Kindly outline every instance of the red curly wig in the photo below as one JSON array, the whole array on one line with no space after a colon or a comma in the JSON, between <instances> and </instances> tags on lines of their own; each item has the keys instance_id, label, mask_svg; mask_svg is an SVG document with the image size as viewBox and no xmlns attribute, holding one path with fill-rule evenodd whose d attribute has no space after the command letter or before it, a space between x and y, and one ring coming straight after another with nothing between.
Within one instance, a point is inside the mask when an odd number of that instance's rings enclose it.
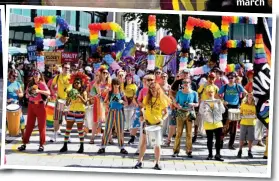
<instances>
[{"instance_id":1,"label":"red curly wig","mask_svg":"<svg viewBox=\"0 0 279 181\"><path fill-rule=\"evenodd\" d=\"M89 83L89 77L85 74L81 72L77 72L77 73L71 75L70 79L69 80L69 81L72 85L76 79L80 79L83 86L87 86Z\"/></svg>"}]
</instances>

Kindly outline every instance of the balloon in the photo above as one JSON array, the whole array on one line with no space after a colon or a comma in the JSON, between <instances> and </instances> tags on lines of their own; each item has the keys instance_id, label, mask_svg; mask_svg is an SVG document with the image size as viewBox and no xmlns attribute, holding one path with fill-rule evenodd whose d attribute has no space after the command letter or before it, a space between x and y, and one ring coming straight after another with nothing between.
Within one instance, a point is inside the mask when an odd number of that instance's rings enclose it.
<instances>
[{"instance_id":1,"label":"balloon","mask_svg":"<svg viewBox=\"0 0 279 181\"><path fill-rule=\"evenodd\" d=\"M177 49L177 43L176 39L171 36L166 36L162 38L160 42L160 49L163 53L168 55L171 54L175 53Z\"/></svg>"}]
</instances>

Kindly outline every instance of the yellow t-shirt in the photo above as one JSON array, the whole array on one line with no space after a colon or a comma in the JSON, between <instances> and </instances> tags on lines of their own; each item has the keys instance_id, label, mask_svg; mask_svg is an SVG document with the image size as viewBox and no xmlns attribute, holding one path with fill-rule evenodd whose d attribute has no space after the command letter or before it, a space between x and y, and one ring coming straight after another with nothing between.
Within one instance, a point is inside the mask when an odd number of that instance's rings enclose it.
<instances>
[{"instance_id":1,"label":"yellow t-shirt","mask_svg":"<svg viewBox=\"0 0 279 181\"><path fill-rule=\"evenodd\" d=\"M69 111L80 112L85 112L85 106L82 101L78 98L76 100L72 100L69 108Z\"/></svg>"},{"instance_id":2,"label":"yellow t-shirt","mask_svg":"<svg viewBox=\"0 0 279 181\"><path fill-rule=\"evenodd\" d=\"M130 85L126 85L124 92L126 97L129 98L133 98L136 94L137 90L137 86L134 84L128 84Z\"/></svg>"},{"instance_id":3,"label":"yellow t-shirt","mask_svg":"<svg viewBox=\"0 0 279 181\"><path fill-rule=\"evenodd\" d=\"M248 115L256 115L256 107L254 105L250 105L245 103L242 103L240 107L240 111L243 116ZM243 125L248 125L252 126L251 125L255 126L256 124L256 119L254 118L244 118L246 119L241 119L241 120L240 124Z\"/></svg>"},{"instance_id":4,"label":"yellow t-shirt","mask_svg":"<svg viewBox=\"0 0 279 181\"><path fill-rule=\"evenodd\" d=\"M121 92L124 92L124 83L121 83L120 86Z\"/></svg>"},{"instance_id":5,"label":"yellow t-shirt","mask_svg":"<svg viewBox=\"0 0 279 181\"><path fill-rule=\"evenodd\" d=\"M143 114L144 114L144 118L151 124L154 125L162 121L163 115L163 110L167 108L168 106L169 105L165 105L163 102L162 103L158 97L157 101L156 98L152 98L151 104L149 103L148 105L146 98L146 96L143 101L143 107L145 110ZM152 109L151 107L152 104Z\"/></svg>"},{"instance_id":6,"label":"yellow t-shirt","mask_svg":"<svg viewBox=\"0 0 279 181\"><path fill-rule=\"evenodd\" d=\"M223 127L223 125L222 121L215 123L211 123L204 121L204 129L207 130L212 130ZM209 103L210 107L213 108L214 104L215 103Z\"/></svg>"},{"instance_id":7,"label":"yellow t-shirt","mask_svg":"<svg viewBox=\"0 0 279 181\"><path fill-rule=\"evenodd\" d=\"M67 93L72 87L70 83L69 84L70 75L65 75L61 74L56 76L55 77L53 80L52 85L57 85L58 87L57 93L59 98L65 100L67 97ZM59 76L59 78L57 77ZM58 78L58 81L57 79Z\"/></svg>"},{"instance_id":8,"label":"yellow t-shirt","mask_svg":"<svg viewBox=\"0 0 279 181\"><path fill-rule=\"evenodd\" d=\"M217 95L219 90L219 89L215 84L211 85L210 85L204 84L206 85L200 85L200 86L197 92L200 94L201 93L202 93L201 96L200 100L203 101L208 100L209 98L207 94L207 90L212 89L212 87L215 91L215 95Z\"/></svg>"}]
</instances>

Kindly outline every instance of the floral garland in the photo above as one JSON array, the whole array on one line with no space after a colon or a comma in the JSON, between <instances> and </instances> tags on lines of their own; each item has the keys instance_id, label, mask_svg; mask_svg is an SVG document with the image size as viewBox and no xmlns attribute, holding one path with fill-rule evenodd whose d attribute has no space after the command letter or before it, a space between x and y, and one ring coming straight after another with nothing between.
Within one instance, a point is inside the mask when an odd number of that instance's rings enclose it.
<instances>
[{"instance_id":1,"label":"floral garland","mask_svg":"<svg viewBox=\"0 0 279 181\"><path fill-rule=\"evenodd\" d=\"M66 43L68 39L69 26L67 22L62 18L59 16L37 16L39 17L35 17L34 21L35 31L35 40L37 48L37 52L38 50L39 52L44 50L44 46L53 47L58 47L64 45L65 41ZM43 29L43 25L46 24L55 24L57 23L58 25L55 39L44 39Z\"/></svg>"}]
</instances>

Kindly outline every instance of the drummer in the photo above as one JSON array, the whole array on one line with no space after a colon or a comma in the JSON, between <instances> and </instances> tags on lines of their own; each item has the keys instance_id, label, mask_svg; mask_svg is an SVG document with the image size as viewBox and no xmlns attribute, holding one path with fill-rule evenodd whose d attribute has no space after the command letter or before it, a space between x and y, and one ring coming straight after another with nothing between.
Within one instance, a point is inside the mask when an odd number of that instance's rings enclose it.
<instances>
[{"instance_id":1,"label":"drummer","mask_svg":"<svg viewBox=\"0 0 279 181\"><path fill-rule=\"evenodd\" d=\"M223 123L224 127L221 140L221 148L223 147L223 143L224 135L226 135L229 130L230 134L230 138L228 146L229 149L234 150L235 150L234 144L236 135L237 123L237 121L233 121L227 120L228 118L228 110L231 109L239 109L240 103L240 95L244 96L243 95L248 92L246 92L242 85L238 84L235 83L236 79L237 76L235 72L232 72L227 75L229 82L229 83L221 87L221 88L218 93L220 96L223 95L224 103L226 110L225 114L223 118Z\"/></svg>"},{"instance_id":2,"label":"drummer","mask_svg":"<svg viewBox=\"0 0 279 181\"><path fill-rule=\"evenodd\" d=\"M154 82L152 82L149 86L147 95L145 97L142 104L144 109L143 115L144 121L143 119L142 136L140 144L139 156L138 161L134 168L137 169L141 168L144 155L146 151L147 141L145 128L150 127L148 126L156 125L160 126L163 124L163 120L169 115L167 115L168 111L167 112L168 107L171 103L171 99L163 92L160 85ZM156 140L156 145L154 149L155 159L155 165L153 168L156 170L161 170L161 167L159 165L160 157L161 153L161 141L163 140Z\"/></svg>"},{"instance_id":3,"label":"drummer","mask_svg":"<svg viewBox=\"0 0 279 181\"><path fill-rule=\"evenodd\" d=\"M70 75L70 64L68 63L66 63L62 65L62 73L55 76L52 82L51 90L53 90L57 89L57 99L55 104L54 119L54 134L50 141L52 142L56 142L57 135L58 131L60 135L61 134L60 127L63 121L63 110L59 110L58 105L58 100L60 99L66 101L67 96L67 92L71 89L71 84L69 83Z\"/></svg>"},{"instance_id":4,"label":"drummer","mask_svg":"<svg viewBox=\"0 0 279 181\"><path fill-rule=\"evenodd\" d=\"M22 88L20 83L16 81L18 74L14 69L10 71L8 77L7 94L7 104L19 104L19 98L23 97L23 93ZM21 115L20 120L20 127L22 139L23 139L25 127L25 121L23 115Z\"/></svg>"},{"instance_id":5,"label":"drummer","mask_svg":"<svg viewBox=\"0 0 279 181\"><path fill-rule=\"evenodd\" d=\"M38 151L40 152L44 151L45 138L46 134L46 115L45 102L47 98L50 94L50 92L45 82L44 78L42 74L39 70L35 70L33 73L33 77L27 87L26 92L27 97L29 100L28 108L27 121L26 129L23 140L23 145L18 148L19 151L22 151L26 149L26 144L28 143L35 125L37 118L40 137L40 145Z\"/></svg>"},{"instance_id":6,"label":"drummer","mask_svg":"<svg viewBox=\"0 0 279 181\"><path fill-rule=\"evenodd\" d=\"M183 133L184 125L186 126L186 153L189 158L192 158L192 128L193 122L196 118L194 107L198 107L198 96L197 92L192 90L191 87L191 80L189 79L185 79L182 81L182 85L183 89L177 92L175 101L174 105L177 109L176 119L177 123L177 130L174 147L173 150L174 152L173 157L177 157L180 151L180 145L182 133Z\"/></svg>"}]
</instances>

